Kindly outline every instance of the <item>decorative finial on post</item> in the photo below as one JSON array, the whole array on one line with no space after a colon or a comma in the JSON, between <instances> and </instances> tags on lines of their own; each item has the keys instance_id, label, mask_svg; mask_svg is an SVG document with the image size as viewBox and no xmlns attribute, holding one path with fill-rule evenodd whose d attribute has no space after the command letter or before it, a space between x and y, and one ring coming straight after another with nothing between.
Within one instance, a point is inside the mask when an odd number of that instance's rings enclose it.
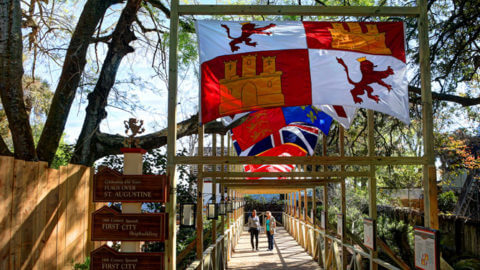
<instances>
[{"instance_id":1,"label":"decorative finial on post","mask_svg":"<svg viewBox=\"0 0 480 270\"><path fill-rule=\"evenodd\" d=\"M139 142L138 138L135 138L135 136L144 132L145 132L145 128L143 126L143 120L138 120L135 118L129 118L128 122L125 119L124 124L126 129L125 130L125 134L129 137L124 140L124 146L130 148L139 148ZM128 134L130 129L131 135Z\"/></svg>"}]
</instances>

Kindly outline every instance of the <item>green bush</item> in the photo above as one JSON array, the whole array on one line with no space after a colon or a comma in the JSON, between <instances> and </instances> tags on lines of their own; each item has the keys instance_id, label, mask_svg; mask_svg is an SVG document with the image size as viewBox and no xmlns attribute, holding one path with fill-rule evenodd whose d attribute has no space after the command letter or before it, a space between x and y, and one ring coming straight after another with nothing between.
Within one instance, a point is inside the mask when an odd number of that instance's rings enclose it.
<instances>
[{"instance_id":1,"label":"green bush","mask_svg":"<svg viewBox=\"0 0 480 270\"><path fill-rule=\"evenodd\" d=\"M441 212L451 212L453 211L458 200L458 198L454 193L453 191L442 192L438 197L438 206Z\"/></svg>"},{"instance_id":2,"label":"green bush","mask_svg":"<svg viewBox=\"0 0 480 270\"><path fill-rule=\"evenodd\" d=\"M74 266L74 270L89 270L90 268L90 257L88 257L86 258L84 263L76 263Z\"/></svg>"}]
</instances>

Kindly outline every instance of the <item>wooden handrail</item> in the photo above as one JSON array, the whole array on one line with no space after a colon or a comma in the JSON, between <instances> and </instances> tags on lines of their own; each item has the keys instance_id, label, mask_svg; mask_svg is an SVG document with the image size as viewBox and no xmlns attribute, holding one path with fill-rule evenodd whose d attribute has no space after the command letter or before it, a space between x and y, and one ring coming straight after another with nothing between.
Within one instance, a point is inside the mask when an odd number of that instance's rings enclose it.
<instances>
[{"instance_id":1,"label":"wooden handrail","mask_svg":"<svg viewBox=\"0 0 480 270\"><path fill-rule=\"evenodd\" d=\"M307 222L301 220L286 213L283 214L294 219L301 225L311 229L334 242L335 242L341 246L346 247L348 251L354 254L359 254L364 257L369 257L370 255L366 252L354 246L344 243L339 239L335 236L330 235L324 231L319 229L319 227L315 228ZM374 259L373 261L378 264L388 269L392 270L396 270L411 269L403 261L394 255L384 242L377 238L377 240L380 246L384 251L388 250L392 253L384 252L396 262L401 268L399 268L389 263L379 259ZM364 247L363 243L360 245ZM353 240L356 242L359 240ZM394 257L390 256L393 255Z\"/></svg>"}]
</instances>

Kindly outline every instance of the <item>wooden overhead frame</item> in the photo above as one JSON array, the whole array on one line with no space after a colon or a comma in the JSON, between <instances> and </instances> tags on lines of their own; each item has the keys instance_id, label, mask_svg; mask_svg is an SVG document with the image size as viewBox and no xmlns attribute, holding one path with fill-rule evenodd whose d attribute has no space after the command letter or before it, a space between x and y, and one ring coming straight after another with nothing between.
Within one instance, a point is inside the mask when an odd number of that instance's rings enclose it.
<instances>
[{"instance_id":1,"label":"wooden overhead frame","mask_svg":"<svg viewBox=\"0 0 480 270\"><path fill-rule=\"evenodd\" d=\"M214 177L235 178L258 177L280 177L291 178L306 177L314 179L320 177L331 177L335 178L342 177L368 177L372 174L367 171L331 171L323 172L307 171L305 172L223 172L225 173L217 172L204 172L203 175L205 177Z\"/></svg>"},{"instance_id":2,"label":"wooden overhead frame","mask_svg":"<svg viewBox=\"0 0 480 270\"><path fill-rule=\"evenodd\" d=\"M378 156L356 157L324 156L287 157L256 156L240 157L236 156L222 157L215 157L211 156L207 157L193 156L176 156L174 160L176 164L202 164L207 165L212 164L286 164L309 165L359 165L363 166L376 165L426 165L428 160L424 157L382 157Z\"/></svg>"},{"instance_id":3,"label":"wooden overhead frame","mask_svg":"<svg viewBox=\"0 0 480 270\"><path fill-rule=\"evenodd\" d=\"M169 240L166 247L166 269L176 270L176 228L175 224L176 208L176 190L177 182L176 165L181 164L227 164L229 168L238 168L240 164L269 164L328 165L352 165L369 166L369 202L370 216L376 216L376 208L375 189L376 183L374 166L397 165L416 165L423 166L423 181L425 193L424 199L425 211L425 227L434 229L438 229L438 214L436 180L436 171L435 167L432 105L429 44L428 29L427 0L417 0L417 6L413 7L346 7L254 5L179 5L179 0L172 0L170 12L169 85L168 108L167 166L168 179L170 184L170 198L167 208L169 215ZM423 136L424 152L423 157L377 157L374 153L373 143L369 143L369 157L363 157L207 157L176 157L177 121L176 113L177 105L178 59L178 33L179 15L281 15L330 16L409 17L418 17L419 42ZM286 193L298 191L295 187L282 187L277 189L277 193ZM311 176L312 172L295 172L297 177L323 177L320 175ZM242 194L256 192L252 187L238 187ZM210 176L224 178L238 175L230 173ZM343 169L339 177L347 177L352 173ZM263 193L270 192L273 188L264 189L257 185L257 189ZM369 142L373 141L373 132L369 132ZM373 112L368 114L372 116L369 122L373 123ZM204 172L203 177L209 176L208 172ZM374 263L372 269L377 268Z\"/></svg>"}]
</instances>

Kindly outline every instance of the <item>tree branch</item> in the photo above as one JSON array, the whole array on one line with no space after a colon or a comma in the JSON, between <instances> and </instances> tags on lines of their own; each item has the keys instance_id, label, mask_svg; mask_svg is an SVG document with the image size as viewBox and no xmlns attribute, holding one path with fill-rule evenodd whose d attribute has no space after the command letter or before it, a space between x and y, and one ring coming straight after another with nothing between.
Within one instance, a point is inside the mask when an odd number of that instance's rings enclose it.
<instances>
[{"instance_id":1,"label":"tree branch","mask_svg":"<svg viewBox=\"0 0 480 270\"><path fill-rule=\"evenodd\" d=\"M123 143L127 137L123 136L97 132L95 136L96 138L96 153L95 160L110 155L121 154L120 148L124 147ZM153 133L138 137L140 147L147 150L155 149L163 146L167 144L167 138L168 130L166 128ZM177 139L187 136L197 134L199 122L198 115L198 114L192 116L192 117L177 124ZM228 130L240 124L247 118L244 117L226 126L219 122L210 122L205 125L205 133L226 134ZM89 166L93 164L93 161L92 164L84 164Z\"/></svg>"},{"instance_id":2,"label":"tree branch","mask_svg":"<svg viewBox=\"0 0 480 270\"><path fill-rule=\"evenodd\" d=\"M154 7L155 7L159 9L165 14L167 18L170 18L170 11L161 1L157 0L147 0L145 1L149 3Z\"/></svg>"},{"instance_id":3,"label":"tree branch","mask_svg":"<svg viewBox=\"0 0 480 270\"><path fill-rule=\"evenodd\" d=\"M75 147L75 151L71 162L77 164L89 164L95 162L95 148L92 149L92 137L99 129L100 123L107 115L105 108L107 104L109 94L114 84L117 73L122 60L127 54L135 50L128 44L132 41L136 39L131 27L136 18L136 15L141 5L142 0L129 0L122 11L112 36L112 40L110 44L96 85L92 93L88 94L88 105L86 109L86 116L84 120L83 126Z\"/></svg>"},{"instance_id":4,"label":"tree branch","mask_svg":"<svg viewBox=\"0 0 480 270\"><path fill-rule=\"evenodd\" d=\"M50 163L53 159L63 133L68 115L77 90L80 79L85 67L87 50L98 24L105 14L106 10L113 4L121 2L120 0L88 0L83 10L71 39L65 58L62 71L52 102L46 122L37 147L37 152L39 159Z\"/></svg>"},{"instance_id":5,"label":"tree branch","mask_svg":"<svg viewBox=\"0 0 480 270\"><path fill-rule=\"evenodd\" d=\"M112 39L112 34L109 35L97 37L91 37L90 43L95 43L102 42L106 43L110 40Z\"/></svg>"},{"instance_id":6,"label":"tree branch","mask_svg":"<svg viewBox=\"0 0 480 270\"><path fill-rule=\"evenodd\" d=\"M480 97L474 98L465 97L457 96L449 94L444 94L440 93L432 92L432 99L442 101L447 101L457 103L465 107L479 105L480 103ZM409 92L410 92L421 95L421 88L413 86L409 86L408 88Z\"/></svg>"}]
</instances>

